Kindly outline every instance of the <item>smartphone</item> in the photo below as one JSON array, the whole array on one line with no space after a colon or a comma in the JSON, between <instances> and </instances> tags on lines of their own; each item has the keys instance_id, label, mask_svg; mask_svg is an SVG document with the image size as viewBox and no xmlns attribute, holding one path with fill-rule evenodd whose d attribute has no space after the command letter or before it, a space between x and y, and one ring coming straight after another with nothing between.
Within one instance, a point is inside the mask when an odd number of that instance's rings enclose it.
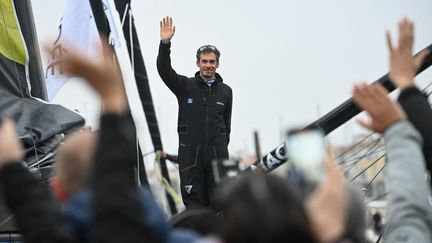
<instances>
[{"instance_id":1,"label":"smartphone","mask_svg":"<svg viewBox=\"0 0 432 243\"><path fill-rule=\"evenodd\" d=\"M326 147L324 137L324 133L319 129L294 129L287 132L286 145L289 162L296 175L301 177L307 181L321 183L325 176L325 169L324 162L326 151Z\"/></svg>"}]
</instances>

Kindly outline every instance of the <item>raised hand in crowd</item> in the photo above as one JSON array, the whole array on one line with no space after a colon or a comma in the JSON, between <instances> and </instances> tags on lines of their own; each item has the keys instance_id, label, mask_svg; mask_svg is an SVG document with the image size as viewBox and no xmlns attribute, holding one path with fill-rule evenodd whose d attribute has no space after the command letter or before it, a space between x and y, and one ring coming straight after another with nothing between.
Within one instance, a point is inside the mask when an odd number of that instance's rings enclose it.
<instances>
[{"instance_id":1,"label":"raised hand in crowd","mask_svg":"<svg viewBox=\"0 0 432 243\"><path fill-rule=\"evenodd\" d=\"M399 104L401 105L410 121L420 133L423 139L423 152L428 170L432 172L432 127L430 121L432 121L432 110L428 100L428 96L424 94L414 84L414 79L415 72L421 65L425 57L429 54L428 50L423 51L415 57L411 57L412 53L414 24L405 18L399 24L399 42L397 47L393 47L392 44L389 33L387 33L388 43L390 55L390 76L395 85L399 87L401 91L398 100Z\"/></svg>"},{"instance_id":2,"label":"raised hand in crowd","mask_svg":"<svg viewBox=\"0 0 432 243\"><path fill-rule=\"evenodd\" d=\"M167 16L161 21L160 22L160 35L162 42L167 43L169 43L173 36L174 36L176 28L173 25L172 17Z\"/></svg>"},{"instance_id":3,"label":"raised hand in crowd","mask_svg":"<svg viewBox=\"0 0 432 243\"><path fill-rule=\"evenodd\" d=\"M356 104L364 110L367 111L371 118L371 122L367 122L363 120L358 120L361 126L379 133L382 133L395 122L405 119L406 116L400 105L394 102L388 97L388 93L384 87L381 84L377 83L369 85L363 83L354 86L353 93L353 98Z\"/></svg>"},{"instance_id":4,"label":"raised hand in crowd","mask_svg":"<svg viewBox=\"0 0 432 243\"><path fill-rule=\"evenodd\" d=\"M0 127L0 179L2 182L2 197L7 207L14 215L14 221L22 234L24 242L59 242L72 243L76 241L67 230L61 217L60 211L49 190L46 184L41 183L35 176L31 174L21 161L23 157L23 152L22 145L18 139L13 121L9 119L4 119Z\"/></svg>"},{"instance_id":5,"label":"raised hand in crowd","mask_svg":"<svg viewBox=\"0 0 432 243\"><path fill-rule=\"evenodd\" d=\"M306 199L305 208L311 224L312 229L315 234L317 239L321 242L334 242L340 238L344 232L346 215L347 196L344 187L344 177L342 172L337 165L335 161L335 153L331 150L327 152L325 164L326 168L326 177L322 184Z\"/></svg>"},{"instance_id":6,"label":"raised hand in crowd","mask_svg":"<svg viewBox=\"0 0 432 243\"><path fill-rule=\"evenodd\" d=\"M135 134L136 130L127 113L127 99L119 69L113 53L109 45L103 41L104 62L98 63L91 61L77 52L71 51L61 60L66 73L83 77L101 96L103 104L103 111L101 116L100 129L97 148L93 160L90 182L90 187L93 192L92 201L92 207L94 218L94 225L90 234L93 242L157 242L152 238L156 237L148 228L142 216L143 214L141 205L138 195L137 185L135 181Z\"/></svg>"},{"instance_id":7,"label":"raised hand in crowd","mask_svg":"<svg viewBox=\"0 0 432 243\"><path fill-rule=\"evenodd\" d=\"M394 46L392 43L391 36L389 32L386 33L387 38L387 42L390 55L390 77L393 82L396 86L402 90L406 88L414 85L414 79L416 72L423 62L424 58L429 54L428 50L423 51L416 56L412 58L412 52L414 37L414 25L411 21L406 18L399 22L399 38L397 46Z\"/></svg>"},{"instance_id":8,"label":"raised hand in crowd","mask_svg":"<svg viewBox=\"0 0 432 243\"><path fill-rule=\"evenodd\" d=\"M114 54L111 48L106 41L102 41L102 49L104 57L102 61L98 62L99 61L90 60L83 55L75 51L74 48L69 48L68 54L66 55L60 60L66 73L71 75L83 77L101 96L103 104L103 112L112 112L116 113L125 111L128 106L125 92L120 71Z\"/></svg>"},{"instance_id":9,"label":"raised hand in crowd","mask_svg":"<svg viewBox=\"0 0 432 243\"><path fill-rule=\"evenodd\" d=\"M22 146L19 140L18 140L13 121L9 119L5 119L2 123L0 127L0 168L7 164L21 160L23 155Z\"/></svg>"},{"instance_id":10,"label":"raised hand in crowd","mask_svg":"<svg viewBox=\"0 0 432 243\"><path fill-rule=\"evenodd\" d=\"M432 235L430 231L431 223L430 219L432 214L429 201L430 191L425 175L424 159L420 149L422 141L420 135L406 118L405 114L400 105L390 100L387 92L382 85L377 83L369 86L363 84L355 86L353 92L354 101L371 116L372 121L368 123L363 121L359 123L365 127L384 134L384 138L386 149L386 165L384 178L387 191L389 191L387 213L388 221L383 234L384 242L400 243L415 242L431 242ZM397 80L404 85L408 83L408 79L413 77L412 69L406 69L399 61L404 60L409 62L408 55L396 54L392 53L392 68L394 77L401 77ZM401 24L403 35L409 32L410 26L405 20Z\"/></svg>"}]
</instances>

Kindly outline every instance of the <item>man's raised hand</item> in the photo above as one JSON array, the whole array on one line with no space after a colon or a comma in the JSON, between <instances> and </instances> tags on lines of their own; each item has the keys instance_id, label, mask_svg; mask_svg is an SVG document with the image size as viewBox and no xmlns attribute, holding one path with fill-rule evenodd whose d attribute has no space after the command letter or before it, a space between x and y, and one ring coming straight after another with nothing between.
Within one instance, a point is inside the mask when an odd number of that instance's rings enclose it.
<instances>
[{"instance_id":1,"label":"man's raised hand","mask_svg":"<svg viewBox=\"0 0 432 243\"><path fill-rule=\"evenodd\" d=\"M167 16L161 21L160 22L160 35L162 42L167 43L169 43L175 33L175 26L173 26L173 24L172 17Z\"/></svg>"}]
</instances>

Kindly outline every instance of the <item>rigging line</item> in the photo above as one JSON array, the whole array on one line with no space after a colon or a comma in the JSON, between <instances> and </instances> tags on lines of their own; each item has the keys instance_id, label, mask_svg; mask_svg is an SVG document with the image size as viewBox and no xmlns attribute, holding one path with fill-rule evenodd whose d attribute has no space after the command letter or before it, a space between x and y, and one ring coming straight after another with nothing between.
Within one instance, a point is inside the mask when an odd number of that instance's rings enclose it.
<instances>
[{"instance_id":1,"label":"rigging line","mask_svg":"<svg viewBox=\"0 0 432 243\"><path fill-rule=\"evenodd\" d=\"M29 129L31 134L33 146L35 154L36 160L37 161L39 161L39 157L37 151L35 142L34 137L33 130L31 125L29 125ZM40 163L37 164L37 165L39 177L42 178L42 176L40 168Z\"/></svg>"},{"instance_id":2,"label":"rigging line","mask_svg":"<svg viewBox=\"0 0 432 243\"><path fill-rule=\"evenodd\" d=\"M362 159L379 152L381 151L382 153L382 150L378 150L381 148L380 147L376 147L376 145L379 145L379 139L378 139L372 143L375 143L370 147L368 149L363 155L364 156L357 157L358 159L357 161L355 160L348 165L345 166L354 166ZM345 161L351 161L356 158L351 157L350 159ZM385 147L384 150L385 152Z\"/></svg>"},{"instance_id":3,"label":"rigging line","mask_svg":"<svg viewBox=\"0 0 432 243\"><path fill-rule=\"evenodd\" d=\"M125 12L124 10L123 16L121 21L121 25L123 28L124 24L126 17L128 11L127 11L129 7L129 3L127 3L125 7Z\"/></svg>"},{"instance_id":4,"label":"rigging line","mask_svg":"<svg viewBox=\"0 0 432 243\"><path fill-rule=\"evenodd\" d=\"M364 150L368 150L361 155L352 156L349 158L344 160L344 163L346 163L357 159L361 159L370 155L380 152L385 151L385 148L378 143L372 145L368 148L366 147L362 149ZM341 166L345 166L346 164L341 165ZM359 152L358 154L360 154Z\"/></svg>"},{"instance_id":5,"label":"rigging line","mask_svg":"<svg viewBox=\"0 0 432 243\"><path fill-rule=\"evenodd\" d=\"M133 43L132 28L131 11L129 5L129 3L127 3L125 7L125 10L122 17L121 24L121 25L123 29L126 18L129 12L129 27L130 45L131 60L132 68L133 72L135 73L135 63L133 51ZM139 149L140 144L139 146L138 136L136 136L136 147L137 157L136 155L137 161L136 159L137 167L137 174L138 184L141 185L140 170L140 163L139 156L140 158ZM143 161L145 156L143 154Z\"/></svg>"},{"instance_id":6,"label":"rigging line","mask_svg":"<svg viewBox=\"0 0 432 243\"><path fill-rule=\"evenodd\" d=\"M132 29L133 31L132 20L132 12L130 8L128 12L129 14L129 31L130 45L131 61L132 65L132 69L135 75L135 67L134 50L133 34Z\"/></svg>"},{"instance_id":7,"label":"rigging line","mask_svg":"<svg viewBox=\"0 0 432 243\"><path fill-rule=\"evenodd\" d=\"M354 168L356 167L354 166L352 166L350 167L344 171L344 175L347 177L349 172Z\"/></svg>"},{"instance_id":8,"label":"rigging line","mask_svg":"<svg viewBox=\"0 0 432 243\"><path fill-rule=\"evenodd\" d=\"M379 144L381 137L381 136L372 141L363 148L360 147L360 148L357 152L356 154L360 153L362 150L366 150L367 151L363 154L367 154L380 148L375 148L376 145L380 145ZM353 157L354 157L355 154L348 158L351 159Z\"/></svg>"},{"instance_id":9,"label":"rigging line","mask_svg":"<svg viewBox=\"0 0 432 243\"><path fill-rule=\"evenodd\" d=\"M339 164L341 166L348 161L349 161L353 160L351 159L357 156L358 158L358 154L360 154L364 149L364 147L363 149L360 145L356 147L351 150L352 152L349 154L344 158L339 158L340 161Z\"/></svg>"},{"instance_id":10,"label":"rigging line","mask_svg":"<svg viewBox=\"0 0 432 243\"><path fill-rule=\"evenodd\" d=\"M51 169L55 168L55 166L51 164L52 165L46 165L40 168L41 172L43 170L48 170L46 169L53 170ZM30 168L29 170L30 172L37 171L37 169L35 168Z\"/></svg>"},{"instance_id":11,"label":"rigging line","mask_svg":"<svg viewBox=\"0 0 432 243\"><path fill-rule=\"evenodd\" d=\"M348 168L348 167L356 164L361 161L361 160L370 156L384 152L385 154L385 149L376 148L371 151L368 151L363 154L363 155L350 158L351 159L344 160L344 164L340 165L341 167Z\"/></svg>"},{"instance_id":12,"label":"rigging line","mask_svg":"<svg viewBox=\"0 0 432 243\"><path fill-rule=\"evenodd\" d=\"M425 94L428 98L432 93L432 91L428 92L426 92L428 88L432 85L432 82L430 82L427 86L423 88L421 92L424 93L425 93Z\"/></svg>"},{"instance_id":13,"label":"rigging line","mask_svg":"<svg viewBox=\"0 0 432 243\"><path fill-rule=\"evenodd\" d=\"M363 142L368 138L374 134L376 133L374 132L371 133L365 137L360 141L353 145L349 148L337 156L337 159L341 157L345 154L352 150Z\"/></svg>"},{"instance_id":14,"label":"rigging line","mask_svg":"<svg viewBox=\"0 0 432 243\"><path fill-rule=\"evenodd\" d=\"M372 141L363 148L358 149L358 150L347 158L346 158L339 163L341 166L348 161L350 161L358 154L363 150L368 149L364 154L367 154L373 150L373 151L379 148L377 148L374 150L373 149L379 142L382 136L381 136L376 139ZM359 157L363 157L365 156L361 156ZM359 145L358 146L359 148Z\"/></svg>"},{"instance_id":15,"label":"rigging line","mask_svg":"<svg viewBox=\"0 0 432 243\"><path fill-rule=\"evenodd\" d=\"M383 170L385 168L386 164L385 162L383 166L376 174L366 186L365 188L368 189L368 188L378 176Z\"/></svg>"},{"instance_id":16,"label":"rigging line","mask_svg":"<svg viewBox=\"0 0 432 243\"><path fill-rule=\"evenodd\" d=\"M427 86L422 89L422 93L423 92L427 89L432 85L432 82L430 82Z\"/></svg>"},{"instance_id":17,"label":"rigging line","mask_svg":"<svg viewBox=\"0 0 432 243\"><path fill-rule=\"evenodd\" d=\"M385 154L381 156L369 165L363 170L351 179L350 181L354 181L356 179L366 171L378 162L383 158L384 158Z\"/></svg>"},{"instance_id":18,"label":"rigging line","mask_svg":"<svg viewBox=\"0 0 432 243\"><path fill-rule=\"evenodd\" d=\"M379 150L381 151L377 151L364 156L364 157L357 158L345 166L340 167L346 169L347 169L352 167L359 163L364 159L371 156L375 155L380 156L383 154L385 154L385 151L383 150Z\"/></svg>"},{"instance_id":19,"label":"rigging line","mask_svg":"<svg viewBox=\"0 0 432 243\"><path fill-rule=\"evenodd\" d=\"M18 72L17 63L13 61L14 64L15 74L18 81L18 85L20 90L21 98L22 102L26 105L26 101L25 101L20 79L19 76ZM36 148L36 144L34 138L33 128L32 127L31 122L29 122L29 129L30 131L33 148L37 162L39 160ZM17 17L16 13L15 5L13 1L11 1L14 11L14 16L21 35L24 46L24 48L27 48L25 40L21 30L20 24ZM3 8L0 8L0 9L2 16L4 25L5 23L6 35L10 49L11 50L13 49L10 47L12 47L11 38L10 39L8 28L6 24L5 16L3 12ZM11 54L13 58L15 61L15 54L12 50L11 53L9 54ZM39 176L41 176L40 170L39 172ZM26 51L26 55L30 55L27 53ZM26 56L27 60L28 56Z\"/></svg>"},{"instance_id":20,"label":"rigging line","mask_svg":"<svg viewBox=\"0 0 432 243\"><path fill-rule=\"evenodd\" d=\"M370 133L358 142L357 143L353 145L349 148L343 152L338 155L338 158L349 152L349 151L353 149L359 145L363 142L370 137L376 133L374 132L372 132Z\"/></svg>"},{"instance_id":21,"label":"rigging line","mask_svg":"<svg viewBox=\"0 0 432 243\"><path fill-rule=\"evenodd\" d=\"M359 160L357 160L353 162L352 162L348 165L346 165L350 167L344 171L344 174L347 175L348 175L348 174L362 159L374 154L381 152L384 152L384 156L386 155L385 150L385 149L380 151L376 151L378 150L378 148L374 151L376 152L369 153L371 154L366 155L362 158L359 158Z\"/></svg>"},{"instance_id":22,"label":"rigging line","mask_svg":"<svg viewBox=\"0 0 432 243\"><path fill-rule=\"evenodd\" d=\"M31 168L35 166L36 165L38 164L36 163L44 163L53 159L54 159L55 152L50 152L47 154L42 158L34 163L29 165L28 167Z\"/></svg>"},{"instance_id":23,"label":"rigging line","mask_svg":"<svg viewBox=\"0 0 432 243\"><path fill-rule=\"evenodd\" d=\"M381 240L383 234L381 232L376 242L374 243L379 243Z\"/></svg>"},{"instance_id":24,"label":"rigging line","mask_svg":"<svg viewBox=\"0 0 432 243\"><path fill-rule=\"evenodd\" d=\"M144 154L143 153L143 157L145 157L153 154L157 152L158 151L154 150L149 152L148 152Z\"/></svg>"},{"instance_id":25,"label":"rigging line","mask_svg":"<svg viewBox=\"0 0 432 243\"><path fill-rule=\"evenodd\" d=\"M344 168L349 168L347 167L357 164L361 160L372 155L373 155L384 152L385 154L385 149L380 149L382 150L377 149L376 150L370 153L363 156L354 158L349 160L347 160L347 162L349 161L350 163L342 165L343 166L347 166Z\"/></svg>"},{"instance_id":26,"label":"rigging line","mask_svg":"<svg viewBox=\"0 0 432 243\"><path fill-rule=\"evenodd\" d=\"M141 185L140 170L139 155L140 157L139 148L139 143L137 134L136 136L136 155L137 171L137 177L138 183L137 183L140 187ZM142 159L144 160L144 158ZM144 163L144 161L142 162Z\"/></svg>"},{"instance_id":27,"label":"rigging line","mask_svg":"<svg viewBox=\"0 0 432 243\"><path fill-rule=\"evenodd\" d=\"M371 154L375 151L381 148L375 146L380 145L381 137L380 137L375 140L371 142L366 146L365 147L360 149L357 153L357 154L361 152L363 150L367 150L362 154L364 155L359 157L364 157L369 155L367 154ZM348 159L351 160L355 156L352 156Z\"/></svg>"},{"instance_id":28,"label":"rigging line","mask_svg":"<svg viewBox=\"0 0 432 243\"><path fill-rule=\"evenodd\" d=\"M12 214L0 222L0 227L7 223L13 216Z\"/></svg>"},{"instance_id":29,"label":"rigging line","mask_svg":"<svg viewBox=\"0 0 432 243\"><path fill-rule=\"evenodd\" d=\"M352 170L354 167L355 169L356 164L353 165L345 171L345 174L349 174L347 173ZM386 153L382 154L378 159L378 160L383 157L385 157ZM370 167L368 168L364 171L362 171L362 173L369 169L370 169ZM358 176L360 175L355 175ZM375 162L377 162L376 160Z\"/></svg>"}]
</instances>

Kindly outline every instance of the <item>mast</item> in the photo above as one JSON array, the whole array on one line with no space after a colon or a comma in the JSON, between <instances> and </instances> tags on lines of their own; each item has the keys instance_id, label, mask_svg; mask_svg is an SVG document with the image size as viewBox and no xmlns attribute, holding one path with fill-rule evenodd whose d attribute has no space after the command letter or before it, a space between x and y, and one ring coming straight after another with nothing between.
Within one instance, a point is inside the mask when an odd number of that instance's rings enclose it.
<instances>
[{"instance_id":1,"label":"mast","mask_svg":"<svg viewBox=\"0 0 432 243\"><path fill-rule=\"evenodd\" d=\"M131 0L115 0L116 7L122 19L124 37L128 46L129 55L133 69L134 69L135 79L139 94L141 100L147 123L148 128L153 145L155 151L164 151L159 128L149 84L149 82L145 65L141 51L140 43L137 34L131 8ZM161 166L162 175L170 185L171 183L165 159L161 158L160 162ZM175 202L169 193L166 193L172 215L177 213Z\"/></svg>"},{"instance_id":2,"label":"mast","mask_svg":"<svg viewBox=\"0 0 432 243\"><path fill-rule=\"evenodd\" d=\"M28 76L30 85L30 95L37 98L47 101L47 93L44 78L39 47L34 20L31 2L30 0L22 0L20 1L15 1L15 8L21 29L24 40L26 40L26 44L28 53Z\"/></svg>"},{"instance_id":3,"label":"mast","mask_svg":"<svg viewBox=\"0 0 432 243\"><path fill-rule=\"evenodd\" d=\"M149 86L147 75L138 40L132 16L130 14L130 1L122 1L114 2L114 0L90 0L96 23L99 30L103 33L108 33L115 42L114 44L116 53L122 74L131 112L137 129L137 135L141 149L140 154L144 143L144 129L143 125L147 122L155 152L163 149L159 130ZM171 195L166 193L172 215L177 213L176 205ZM169 176L165 160L161 160L161 167L163 176L169 183ZM125 19L123 26L120 21ZM140 164L144 169L144 163ZM113 11L116 6L117 11ZM140 175L144 174L142 170ZM127 52L124 50L128 47Z\"/></svg>"}]
</instances>

